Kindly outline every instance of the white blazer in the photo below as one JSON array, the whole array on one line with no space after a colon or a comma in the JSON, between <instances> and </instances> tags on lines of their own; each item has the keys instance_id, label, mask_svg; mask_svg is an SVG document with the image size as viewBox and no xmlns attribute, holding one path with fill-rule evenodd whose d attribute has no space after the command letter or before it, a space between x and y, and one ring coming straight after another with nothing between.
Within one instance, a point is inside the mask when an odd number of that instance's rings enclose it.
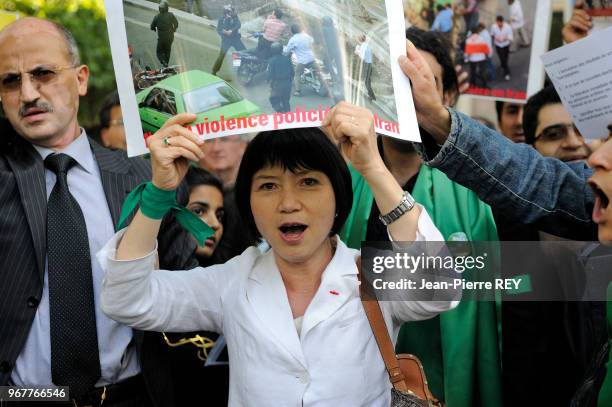
<instances>
[{"instance_id":1,"label":"white blazer","mask_svg":"<svg viewBox=\"0 0 612 407\"><path fill-rule=\"evenodd\" d=\"M229 406L277 407L282 406L347 406L388 407L390 403L390 385L384 364L360 300L355 260L360 252L348 248L338 239L336 252L322 276L321 284L303 317L301 335L297 333L285 288L271 251L263 254L253 246L225 264L185 271L153 271L156 257L155 251L140 259L129 261L114 260L117 245L122 235L120 231L97 256L106 272L102 293L102 309L113 319L142 330L181 332L204 330L222 332L226 338L231 366ZM394 342L402 321L427 319L456 305L448 301L430 302L388 302L381 302L386 325ZM443 240L424 209L419 224L418 240Z\"/></svg>"}]
</instances>

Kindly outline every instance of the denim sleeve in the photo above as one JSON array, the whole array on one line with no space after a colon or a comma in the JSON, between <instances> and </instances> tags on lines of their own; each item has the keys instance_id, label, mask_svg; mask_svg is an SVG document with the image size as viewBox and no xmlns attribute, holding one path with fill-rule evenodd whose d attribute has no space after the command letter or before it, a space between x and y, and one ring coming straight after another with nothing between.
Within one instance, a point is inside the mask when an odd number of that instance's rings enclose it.
<instances>
[{"instance_id":1,"label":"denim sleeve","mask_svg":"<svg viewBox=\"0 0 612 407\"><path fill-rule=\"evenodd\" d=\"M448 139L442 146L438 146L430 136L423 136L423 144L416 146L426 164L443 172L452 180L472 190L485 202L511 219L524 224L531 224L543 231L560 236L581 240L596 240L597 232L596 226L591 220L591 214L594 204L594 195L586 182L593 172L584 164L568 164L556 159L543 157L530 145L513 143L498 133L462 114L450 109L451 129Z\"/></svg>"}]
</instances>

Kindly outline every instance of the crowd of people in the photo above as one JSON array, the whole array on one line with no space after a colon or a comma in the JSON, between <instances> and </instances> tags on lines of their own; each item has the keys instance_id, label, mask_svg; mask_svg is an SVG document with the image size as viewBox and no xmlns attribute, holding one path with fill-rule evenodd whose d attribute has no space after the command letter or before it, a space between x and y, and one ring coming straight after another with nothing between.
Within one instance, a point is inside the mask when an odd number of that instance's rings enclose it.
<instances>
[{"instance_id":1,"label":"crowd of people","mask_svg":"<svg viewBox=\"0 0 612 407\"><path fill-rule=\"evenodd\" d=\"M25 17L0 30L0 96L4 115L0 127L0 386L70 386L70 406L301 405L389 406L391 382L360 300L358 269L361 241L537 241L567 239L584 243L572 255L587 267L612 244L612 130L596 143L587 144L551 84L522 104L497 102L497 132L453 108L465 84L453 62L453 48L444 34L412 28L406 30L406 53L396 62L411 82L422 144L376 135L372 112L343 101L336 104L319 128L281 130L203 141L184 127L196 118L192 113L178 114L148 139L149 158L127 158L122 114L116 92L103 101L98 142L78 124L79 99L86 94L90 70L81 60L73 34L55 22ZM438 293L435 301L380 301L383 317L398 352L415 354L422 360L432 393L449 407L537 405L612 406L612 376L606 369L610 339L604 302L501 302L501 319L496 301L461 301L461 293L451 290ZM287 27L277 9L266 20L258 49L269 54L286 81L293 76L275 41L287 28L294 33L287 47L294 51L313 40L298 27ZM218 71L229 47L241 48L236 17L228 9L217 30L225 41L214 65ZM590 17L577 9L563 31L567 43L589 35ZM484 31L474 1L469 1L463 15L472 32ZM274 103L284 110L291 84L277 82ZM357 53L371 74L372 57L364 35ZM491 46L470 37L471 55L491 53ZM497 28L519 37L521 26L500 20ZM435 27L447 27L448 8L442 7ZM305 67L307 54L299 54L296 71ZM158 45L158 57L169 58L170 50ZM476 78L487 66L477 60ZM156 29L161 39L164 23L158 20ZM500 34L492 34L495 45L501 44ZM368 96L375 99L370 83L366 84ZM530 273L528 258L521 273Z\"/></svg>"},{"instance_id":2,"label":"crowd of people","mask_svg":"<svg viewBox=\"0 0 612 407\"><path fill-rule=\"evenodd\" d=\"M445 5L439 4L436 8L437 13L430 29L442 33L449 42L453 43L454 18L455 14L463 16L465 21L463 33L456 33L460 37L464 37L466 41L457 40L462 49L465 61L469 66L471 84L481 88L489 88L489 81L495 80L497 75L493 61L494 52L498 56L503 78L507 81L511 80L511 72L509 66L510 53L517 51L519 47L528 47L532 43L527 29L522 5L520 0L507 0L508 10L507 9L508 19L501 15L497 15L493 24L489 27L481 20L477 0L449 2Z\"/></svg>"}]
</instances>

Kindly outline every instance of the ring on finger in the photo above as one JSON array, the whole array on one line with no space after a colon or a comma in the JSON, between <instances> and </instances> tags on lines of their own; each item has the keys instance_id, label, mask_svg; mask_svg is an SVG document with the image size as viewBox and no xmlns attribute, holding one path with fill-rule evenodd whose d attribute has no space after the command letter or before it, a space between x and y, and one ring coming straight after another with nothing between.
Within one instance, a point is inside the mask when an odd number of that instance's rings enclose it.
<instances>
[{"instance_id":1,"label":"ring on finger","mask_svg":"<svg viewBox=\"0 0 612 407\"><path fill-rule=\"evenodd\" d=\"M164 136L163 141L164 146L170 146L170 144L169 137L165 137Z\"/></svg>"}]
</instances>

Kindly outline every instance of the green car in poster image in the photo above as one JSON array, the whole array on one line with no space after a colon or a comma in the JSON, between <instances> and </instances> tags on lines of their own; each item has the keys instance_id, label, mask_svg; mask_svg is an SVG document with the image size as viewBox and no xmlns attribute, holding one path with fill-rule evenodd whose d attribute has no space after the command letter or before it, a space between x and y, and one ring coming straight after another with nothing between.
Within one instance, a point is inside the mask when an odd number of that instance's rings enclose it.
<instances>
[{"instance_id":1,"label":"green car in poster image","mask_svg":"<svg viewBox=\"0 0 612 407\"><path fill-rule=\"evenodd\" d=\"M171 117L180 113L188 112L197 114L197 123L203 122L205 117L210 121L219 120L221 116L228 118L235 118L261 114L261 110L258 106L246 99L235 89L221 78L199 70L193 70L174 75L159 82L143 90L137 94L137 99L142 126L144 132L155 132Z\"/></svg>"}]
</instances>

